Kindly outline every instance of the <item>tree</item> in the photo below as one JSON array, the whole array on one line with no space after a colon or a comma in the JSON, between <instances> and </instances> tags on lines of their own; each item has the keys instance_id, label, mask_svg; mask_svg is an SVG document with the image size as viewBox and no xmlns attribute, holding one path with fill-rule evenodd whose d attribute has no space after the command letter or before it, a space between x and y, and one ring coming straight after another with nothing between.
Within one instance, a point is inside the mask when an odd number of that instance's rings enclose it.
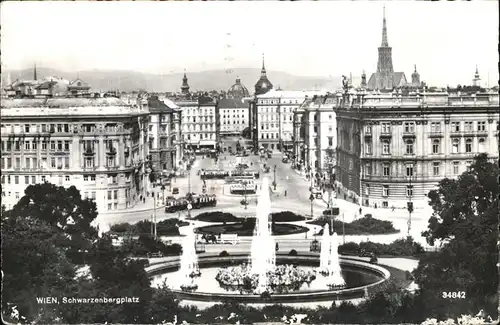
<instances>
[{"instance_id":1,"label":"tree","mask_svg":"<svg viewBox=\"0 0 500 325\"><path fill-rule=\"evenodd\" d=\"M48 183L27 186L25 194L7 215L13 218L20 218L29 220L35 219L47 222L48 224L66 235L60 238L56 243L59 247L63 247L71 260L76 261L76 256L86 251L90 248L93 241L97 239L98 235L97 229L90 224L97 218L97 209L95 204L92 200L86 199L82 199L79 190L74 186L67 188Z\"/></svg>"},{"instance_id":2,"label":"tree","mask_svg":"<svg viewBox=\"0 0 500 325\"><path fill-rule=\"evenodd\" d=\"M9 313L9 306L17 306L20 316L25 317L25 322L41 323L52 322L59 314L56 305L38 304L36 297L58 297L69 296L69 290L75 274L75 267L68 261L63 250L56 244L64 239L64 235L44 220L12 216L8 213L2 217L2 268L4 275L3 279L2 302L2 311ZM4 314L4 318L8 320L8 315Z\"/></svg>"},{"instance_id":3,"label":"tree","mask_svg":"<svg viewBox=\"0 0 500 325\"><path fill-rule=\"evenodd\" d=\"M246 127L242 132L241 134L243 138L250 139L251 137L251 132L250 127Z\"/></svg>"},{"instance_id":4,"label":"tree","mask_svg":"<svg viewBox=\"0 0 500 325\"><path fill-rule=\"evenodd\" d=\"M496 248L498 220L498 166L493 163L489 162L486 154L478 155L468 171L459 176L457 180L443 179L439 184L439 188L430 192L428 196L434 212L429 221L428 229L422 233L426 238L428 243L433 245L437 239L444 244L441 250L422 259L414 273L415 277L428 308L433 310L434 315L439 314L444 317L458 316L465 311L476 312L480 309L484 309L494 314L497 299L498 275L496 265L498 258L498 253ZM442 291L464 291L467 299L454 299L442 298Z\"/></svg>"}]
</instances>

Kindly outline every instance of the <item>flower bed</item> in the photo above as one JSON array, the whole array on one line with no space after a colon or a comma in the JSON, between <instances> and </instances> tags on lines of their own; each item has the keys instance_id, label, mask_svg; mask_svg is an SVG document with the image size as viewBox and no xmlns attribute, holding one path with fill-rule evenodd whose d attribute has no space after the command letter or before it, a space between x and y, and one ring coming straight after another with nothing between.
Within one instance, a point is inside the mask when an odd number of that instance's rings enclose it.
<instances>
[{"instance_id":1,"label":"flower bed","mask_svg":"<svg viewBox=\"0 0 500 325\"><path fill-rule=\"evenodd\" d=\"M249 218L241 222L224 225L225 224L220 224L212 225L196 228L195 231L197 233L210 235L229 234L236 234L239 236L245 236L252 237L255 227L255 218ZM285 223L273 223L271 228L272 230L272 235L284 235L300 233L307 232L308 228L298 225L291 224Z\"/></svg>"},{"instance_id":2,"label":"flower bed","mask_svg":"<svg viewBox=\"0 0 500 325\"><path fill-rule=\"evenodd\" d=\"M338 234L344 230L346 235L363 235L386 234L398 233L400 230L395 229L390 221L385 221L369 217L364 217L354 221L350 223L344 223L341 221L334 219L333 223L333 227L329 227L332 234L334 229ZM306 223L311 224L318 225L322 227L327 223L331 226L331 217L321 217L315 220ZM323 235L323 230L322 228L317 235Z\"/></svg>"},{"instance_id":3,"label":"flower bed","mask_svg":"<svg viewBox=\"0 0 500 325\"><path fill-rule=\"evenodd\" d=\"M316 277L313 271L308 271L300 269L290 265L278 265L274 270L267 273L267 287L270 292L283 293L298 290L303 284L312 282ZM252 274L249 266L245 264L234 267L220 269L216 276L216 279L223 288L230 290L251 293L257 288L259 277L257 274Z\"/></svg>"}]
</instances>

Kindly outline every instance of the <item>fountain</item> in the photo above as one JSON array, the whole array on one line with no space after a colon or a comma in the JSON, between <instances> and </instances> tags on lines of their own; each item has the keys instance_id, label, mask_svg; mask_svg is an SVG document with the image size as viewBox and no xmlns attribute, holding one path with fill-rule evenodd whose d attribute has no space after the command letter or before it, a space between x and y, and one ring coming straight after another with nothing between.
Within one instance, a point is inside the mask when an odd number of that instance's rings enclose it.
<instances>
[{"instance_id":1,"label":"fountain","mask_svg":"<svg viewBox=\"0 0 500 325\"><path fill-rule=\"evenodd\" d=\"M327 277L327 285L331 287L342 287L346 284L341 272L340 262L339 258L338 249L338 242L337 233L335 232L330 236L329 224L325 224L323 231L322 242L321 246L320 259L320 266L316 271Z\"/></svg>"},{"instance_id":2,"label":"fountain","mask_svg":"<svg viewBox=\"0 0 500 325\"><path fill-rule=\"evenodd\" d=\"M181 276L181 284L180 288L184 291L189 291L197 289L198 285L194 283L194 278L201 275L198 265L198 261L195 246L195 236L192 228L188 233L184 239L183 244L183 252L181 258L180 270Z\"/></svg>"},{"instance_id":3,"label":"fountain","mask_svg":"<svg viewBox=\"0 0 500 325\"><path fill-rule=\"evenodd\" d=\"M185 300L191 303L225 301L230 298L243 303L269 304L291 302L304 302L360 298L364 298L364 288L378 286L390 278L390 272L379 266L363 261L343 257L339 259L337 234L330 235L328 225L324 230L320 256L305 254L275 254L275 241L271 231L269 219L271 208L268 179L264 177L259 195L254 233L251 248L251 254L234 252L222 259L219 254L205 254L197 259L194 234L191 233L184 239L180 270L179 261L175 260L152 266L147 270L152 278L151 285L157 287L166 282L178 299ZM198 263L203 270L203 274L198 278L199 273Z\"/></svg>"},{"instance_id":4,"label":"fountain","mask_svg":"<svg viewBox=\"0 0 500 325\"><path fill-rule=\"evenodd\" d=\"M267 290L267 273L274 270L276 258L274 249L275 245L271 232L269 220L269 216L271 212L271 204L270 199L268 178L266 176L263 180L258 200L256 216L255 234L252 241L251 256L250 273L258 275L258 284L256 289L256 293L261 294Z\"/></svg>"}]
</instances>

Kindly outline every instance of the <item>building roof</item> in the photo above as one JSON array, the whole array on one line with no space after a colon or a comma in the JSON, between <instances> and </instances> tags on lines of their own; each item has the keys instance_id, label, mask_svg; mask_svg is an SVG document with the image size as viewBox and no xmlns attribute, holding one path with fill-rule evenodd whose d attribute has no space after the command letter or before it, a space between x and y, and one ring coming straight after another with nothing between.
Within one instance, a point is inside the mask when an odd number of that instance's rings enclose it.
<instances>
[{"instance_id":1,"label":"building roof","mask_svg":"<svg viewBox=\"0 0 500 325\"><path fill-rule=\"evenodd\" d=\"M3 99L1 102L1 114L3 118L14 117L43 117L52 116L56 117L65 116L87 116L131 115L140 115L149 114L149 111L137 106L128 105L119 99L110 97L104 98L55 98L33 99Z\"/></svg>"},{"instance_id":2,"label":"building roof","mask_svg":"<svg viewBox=\"0 0 500 325\"><path fill-rule=\"evenodd\" d=\"M382 73L376 72L371 75L366 88L371 89L392 89L396 87L401 87L407 85L407 80L404 72L395 72L391 75L384 74Z\"/></svg>"},{"instance_id":3,"label":"building roof","mask_svg":"<svg viewBox=\"0 0 500 325\"><path fill-rule=\"evenodd\" d=\"M268 92L264 94L258 95L255 97L260 98L299 98L312 97L316 95L326 95L327 91L307 91L309 90L301 91L291 91L277 90L273 89Z\"/></svg>"},{"instance_id":4,"label":"building roof","mask_svg":"<svg viewBox=\"0 0 500 325\"><path fill-rule=\"evenodd\" d=\"M224 98L218 101L218 107L223 109L228 108L249 108L249 102L248 102L243 99L228 98Z\"/></svg>"},{"instance_id":5,"label":"building roof","mask_svg":"<svg viewBox=\"0 0 500 325\"><path fill-rule=\"evenodd\" d=\"M89 89L91 88L89 84L78 78L69 83L68 88L71 89Z\"/></svg>"}]
</instances>

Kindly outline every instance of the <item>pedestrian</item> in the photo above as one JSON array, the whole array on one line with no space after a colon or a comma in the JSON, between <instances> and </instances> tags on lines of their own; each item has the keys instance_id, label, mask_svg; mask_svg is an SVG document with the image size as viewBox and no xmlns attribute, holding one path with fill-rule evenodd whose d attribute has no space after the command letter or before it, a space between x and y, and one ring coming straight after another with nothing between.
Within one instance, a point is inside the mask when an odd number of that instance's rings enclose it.
<instances>
[{"instance_id":1,"label":"pedestrian","mask_svg":"<svg viewBox=\"0 0 500 325\"><path fill-rule=\"evenodd\" d=\"M286 198L287 194L287 190L285 190L284 195Z\"/></svg>"},{"instance_id":2,"label":"pedestrian","mask_svg":"<svg viewBox=\"0 0 500 325\"><path fill-rule=\"evenodd\" d=\"M362 213L362 209L360 206L359 210L359 214L361 217Z\"/></svg>"},{"instance_id":3,"label":"pedestrian","mask_svg":"<svg viewBox=\"0 0 500 325\"><path fill-rule=\"evenodd\" d=\"M277 241L275 247L276 252L280 251L279 250L279 245Z\"/></svg>"},{"instance_id":4,"label":"pedestrian","mask_svg":"<svg viewBox=\"0 0 500 325\"><path fill-rule=\"evenodd\" d=\"M146 199L144 196L143 201L144 204L146 200Z\"/></svg>"}]
</instances>

